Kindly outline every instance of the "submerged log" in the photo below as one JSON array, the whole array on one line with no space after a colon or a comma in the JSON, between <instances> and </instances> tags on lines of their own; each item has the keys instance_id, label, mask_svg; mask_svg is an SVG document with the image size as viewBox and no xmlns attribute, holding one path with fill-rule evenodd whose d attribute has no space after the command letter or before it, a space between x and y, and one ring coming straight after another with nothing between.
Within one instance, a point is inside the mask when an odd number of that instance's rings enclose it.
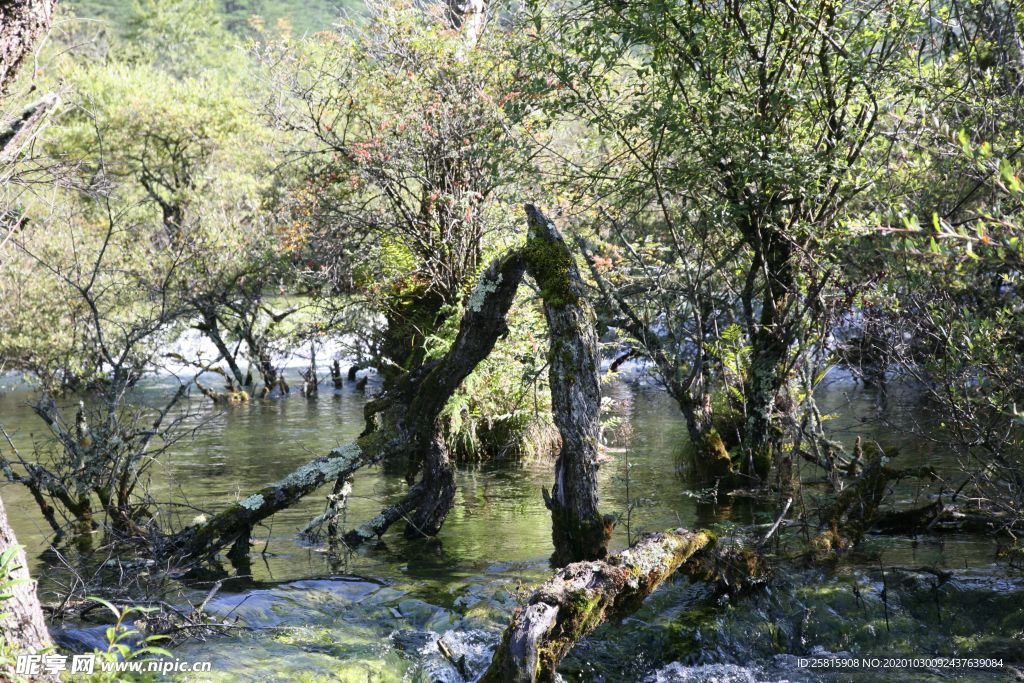
<instances>
[{"instance_id":1,"label":"submerged log","mask_svg":"<svg viewBox=\"0 0 1024 683\"><path fill-rule=\"evenodd\" d=\"M833 500L819 511L819 526L807 549L807 556L814 562L833 563L838 560L840 554L859 543L865 534L884 518L878 510L891 482L910 477L927 478L936 476L934 470L929 467L898 469L888 466L889 460L898 454L894 448L885 453L874 444L868 443L863 448L864 469ZM861 460L859 454L855 461Z\"/></svg>"},{"instance_id":2,"label":"submerged log","mask_svg":"<svg viewBox=\"0 0 1024 683\"><path fill-rule=\"evenodd\" d=\"M240 550L247 551L249 538L255 525L277 512L289 507L324 484L352 474L361 467L379 463L389 448L401 446L378 432L363 437L354 443L336 449L304 465L283 479L267 486L197 526L189 527L168 539L169 548L179 561L189 562L203 559L232 544L238 544Z\"/></svg>"},{"instance_id":3,"label":"submerged log","mask_svg":"<svg viewBox=\"0 0 1024 683\"><path fill-rule=\"evenodd\" d=\"M545 490L545 502L552 515L552 530L555 549L554 561L557 567L584 560L596 560L604 557L614 524L612 516L602 517L598 510L597 481L597 464L600 423L600 361L595 312L586 295L586 290L572 254L554 224L532 205L527 204L525 208L529 224L528 240L524 252L532 275L540 288L549 335L549 380L554 421L561 435L561 448L555 464L555 480L550 497Z\"/></svg>"},{"instance_id":4,"label":"submerged log","mask_svg":"<svg viewBox=\"0 0 1024 683\"><path fill-rule=\"evenodd\" d=\"M606 621L618 622L639 610L646 598L666 579L679 569L700 580L719 580L736 588L744 583L744 577L764 573L757 556L716 552L717 539L709 532L677 529L666 533L650 534L627 550L610 554L605 561L587 561L570 564L541 586L525 606L517 609L480 683L544 683L556 681L556 666L578 641Z\"/></svg>"}]
</instances>

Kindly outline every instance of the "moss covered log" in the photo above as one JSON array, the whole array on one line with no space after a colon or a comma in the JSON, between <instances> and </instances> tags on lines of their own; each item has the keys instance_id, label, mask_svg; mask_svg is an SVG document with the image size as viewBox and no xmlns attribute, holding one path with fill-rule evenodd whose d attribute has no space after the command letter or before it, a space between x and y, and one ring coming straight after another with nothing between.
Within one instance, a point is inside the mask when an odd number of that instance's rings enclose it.
<instances>
[{"instance_id":1,"label":"moss covered log","mask_svg":"<svg viewBox=\"0 0 1024 683\"><path fill-rule=\"evenodd\" d=\"M627 550L612 554L604 561L587 561L570 564L541 586L525 606L516 610L488 669L479 683L543 683L556 680L556 666L578 641L606 621L619 621L637 611L650 594L682 565L715 547L717 540L711 532L679 530L649 535Z\"/></svg>"},{"instance_id":2,"label":"moss covered log","mask_svg":"<svg viewBox=\"0 0 1024 683\"><path fill-rule=\"evenodd\" d=\"M362 467L380 462L391 444L384 434L375 432L307 463L281 480L267 486L198 525L190 527L171 537L169 542L173 553L179 560L187 562L210 556L227 546L236 543L240 544L240 550L248 550L248 540L254 526L275 513L292 505L325 484L350 475Z\"/></svg>"}]
</instances>

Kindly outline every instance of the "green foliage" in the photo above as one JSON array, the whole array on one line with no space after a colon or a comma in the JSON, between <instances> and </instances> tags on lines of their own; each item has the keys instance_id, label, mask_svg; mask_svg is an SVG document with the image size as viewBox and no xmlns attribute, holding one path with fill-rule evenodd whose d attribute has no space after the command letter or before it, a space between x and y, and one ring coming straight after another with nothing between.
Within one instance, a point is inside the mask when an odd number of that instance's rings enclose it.
<instances>
[{"instance_id":1,"label":"green foliage","mask_svg":"<svg viewBox=\"0 0 1024 683\"><path fill-rule=\"evenodd\" d=\"M142 638L140 644L134 646L125 642L133 636L139 635L139 631L130 628L125 622L135 615L141 616L157 610L157 608L135 607L127 607L120 610L114 605L100 598L93 597L89 599L102 604L111 612L116 620L114 624L106 629L108 648L104 651L96 650L96 671L86 679L91 683L105 683L122 680L137 681L151 681L155 678L152 674L134 675L130 672L102 671L101 663L110 663L125 662L140 658L156 656L173 657L172 653L156 645L161 640L167 640L167 636L153 635Z\"/></svg>"},{"instance_id":2,"label":"green foliage","mask_svg":"<svg viewBox=\"0 0 1024 683\"><path fill-rule=\"evenodd\" d=\"M451 397L440 417L446 422L446 438L455 459L473 461L501 457L532 459L548 455L557 437L551 418L550 392L547 385L545 324L542 312L521 293L508 316L509 334L498 340L492 353L478 365ZM425 362L439 358L448 351L457 334L462 312L461 306L445 310L445 322L436 333L427 337Z\"/></svg>"},{"instance_id":3,"label":"green foliage","mask_svg":"<svg viewBox=\"0 0 1024 683\"><path fill-rule=\"evenodd\" d=\"M230 37L222 26L222 18L217 11L213 0L134 0L132 16L128 23L122 57L132 61L142 61L157 65L171 73L178 75L197 75L232 58Z\"/></svg>"},{"instance_id":4,"label":"green foliage","mask_svg":"<svg viewBox=\"0 0 1024 683\"><path fill-rule=\"evenodd\" d=\"M472 47L435 12L405 2L374 2L365 23L345 22L337 32L321 32L304 41L286 35L251 48L251 56L274 94L263 102L264 115L276 126L299 134L293 153L302 163L307 183L290 194L287 204L302 259L321 268L308 273L310 285L329 295L357 298L363 306L383 316L386 328L374 348L377 368L387 377L422 362L424 338L431 335L469 292L469 285L486 260L485 253L499 253L520 238L517 221L521 192L531 173L530 156L505 112L509 102L519 95L520 66L512 59L515 34L489 31ZM338 302L324 297L328 309Z\"/></svg>"},{"instance_id":5,"label":"green foliage","mask_svg":"<svg viewBox=\"0 0 1024 683\"><path fill-rule=\"evenodd\" d=\"M113 362L104 356L128 346L126 362L138 376L156 362L156 353L176 332L173 325L187 321L202 294L234 302L240 288L259 291L272 277L279 284L288 246L269 221L272 186L288 179L269 176L271 133L249 114L244 82L231 75L239 60L223 62L219 70L204 71L222 51L215 23L208 33L196 33L185 20L178 26L181 5L152 5L150 14L140 13L135 24L139 37L128 52L111 50L128 61L100 61L57 45L44 78L73 85L61 116L49 127L41 152L48 163L66 164L65 177L45 204L29 198L25 213L31 220L12 245L12 255L0 275L0 351L8 369L25 371L50 390L77 389L104 378ZM167 32L175 26L211 49L204 51ZM172 55L159 46L161 41L188 49ZM193 24L210 20L198 8Z\"/></svg>"},{"instance_id":6,"label":"green foliage","mask_svg":"<svg viewBox=\"0 0 1024 683\"><path fill-rule=\"evenodd\" d=\"M296 35L310 34L328 28L339 20L339 10L359 12L363 6L351 0L339 3L328 0L311 0L303 2L296 0L219 0L210 7L216 12L218 23L222 23L227 30L239 36L251 36L250 21L255 14L273 25L280 20L288 21ZM77 16L85 18L106 20L110 26L110 32L117 36L130 32L135 14L135 6L123 0L76 0L72 5ZM201 1L194 5L204 5ZM208 27L200 27L203 31Z\"/></svg>"},{"instance_id":7,"label":"green foliage","mask_svg":"<svg viewBox=\"0 0 1024 683\"><path fill-rule=\"evenodd\" d=\"M778 2L619 4L595 0L538 11L538 37L528 53L537 75L530 87L559 137L559 155L574 162L558 166L574 201L567 203L588 237L591 271L604 296L607 316L630 343L643 348L688 419L694 440L701 440L703 396L719 389L739 399L745 418L741 449L763 465L772 445L779 396L785 396L791 370L822 342L832 256L845 239L845 222L859 195L889 174L884 155L895 127L884 113L904 100L921 69L906 47L927 24L916 3L895 3L881 13L865 5ZM747 350L741 374L733 347ZM560 131L580 125L586 133L570 137ZM723 331L740 334L723 341Z\"/></svg>"}]
</instances>

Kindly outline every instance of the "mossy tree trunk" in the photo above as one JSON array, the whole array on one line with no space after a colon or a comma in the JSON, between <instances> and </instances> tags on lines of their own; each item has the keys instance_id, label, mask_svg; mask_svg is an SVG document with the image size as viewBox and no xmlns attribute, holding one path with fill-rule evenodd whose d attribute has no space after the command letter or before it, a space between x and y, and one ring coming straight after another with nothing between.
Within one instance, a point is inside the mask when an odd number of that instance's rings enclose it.
<instances>
[{"instance_id":1,"label":"mossy tree trunk","mask_svg":"<svg viewBox=\"0 0 1024 683\"><path fill-rule=\"evenodd\" d=\"M861 541L865 533L886 516L879 513L879 508L892 483L908 477L925 478L936 478L934 470L928 466L900 469L889 467L887 463L899 454L897 450L891 449L886 453L871 442L864 446L863 470L830 502L818 511L819 522L817 532L808 544L807 555L811 561L828 564L837 562L841 554ZM902 521L914 524L913 515L922 514L917 510L900 513L890 513L889 524ZM932 505L923 511L927 514Z\"/></svg>"},{"instance_id":2,"label":"mossy tree trunk","mask_svg":"<svg viewBox=\"0 0 1024 683\"><path fill-rule=\"evenodd\" d=\"M710 394L702 394L699 401L693 399L689 392L681 392L682 400L678 401L686 422L689 436L693 447L694 474L702 482L714 482L731 477L734 473L733 463L721 436L713 425L713 414Z\"/></svg>"},{"instance_id":3,"label":"mossy tree trunk","mask_svg":"<svg viewBox=\"0 0 1024 683\"><path fill-rule=\"evenodd\" d=\"M790 350L793 343L793 313L790 309L795 286L793 270L793 248L790 241L778 231L770 229L752 230L747 237L754 247L758 262L763 264L765 279L760 318L753 334L749 377L746 383L747 417L743 440L744 458L740 468L745 473L766 481L771 467L774 435L773 416L779 393L786 381Z\"/></svg>"},{"instance_id":4,"label":"mossy tree trunk","mask_svg":"<svg viewBox=\"0 0 1024 683\"><path fill-rule=\"evenodd\" d=\"M613 524L611 517L605 518L598 512L597 471L600 407L600 362L595 314L573 256L554 224L532 205L525 205L529 227L527 243L524 252L529 264L529 271L541 290L549 334L549 380L554 420L561 436L561 449L555 464L555 478L550 497L545 493L545 503L551 512L556 566L563 566L576 561L601 559L606 555Z\"/></svg>"},{"instance_id":5,"label":"mossy tree trunk","mask_svg":"<svg viewBox=\"0 0 1024 683\"><path fill-rule=\"evenodd\" d=\"M697 559L715 549L716 539L710 532L679 529L665 533L649 535L626 550L612 554L604 561L589 561L570 564L541 586L523 607L517 609L480 683L548 683L556 680L556 666L578 641L606 621L618 622L636 612L651 593L666 579L686 563L693 564L693 573L701 578L712 579L716 575ZM744 559L742 573L749 574L758 567Z\"/></svg>"},{"instance_id":6,"label":"mossy tree trunk","mask_svg":"<svg viewBox=\"0 0 1024 683\"><path fill-rule=\"evenodd\" d=\"M16 652L27 652L35 653L52 646L36 591L35 582L30 580L25 552L19 548L14 554L14 569L6 576L0 576L0 580L21 581L6 590L10 597L0 602L0 611L8 614L0 621L0 634L7 643L13 644ZM2 499L0 499L0 554L7 552L18 544L8 521ZM43 675L38 680L57 680L56 676Z\"/></svg>"}]
</instances>

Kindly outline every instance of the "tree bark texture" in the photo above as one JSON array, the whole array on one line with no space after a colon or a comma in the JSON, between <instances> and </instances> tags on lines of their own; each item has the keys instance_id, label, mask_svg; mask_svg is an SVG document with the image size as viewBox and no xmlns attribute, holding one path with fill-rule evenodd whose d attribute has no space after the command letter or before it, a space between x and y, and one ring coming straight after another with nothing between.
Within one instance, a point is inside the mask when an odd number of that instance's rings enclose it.
<instances>
[{"instance_id":1,"label":"tree bark texture","mask_svg":"<svg viewBox=\"0 0 1024 683\"><path fill-rule=\"evenodd\" d=\"M545 503L551 512L556 566L563 566L576 561L601 559L605 556L613 524L612 517L602 517L598 511L596 458L598 453L600 406L600 362L595 314L573 256L554 224L532 205L525 205L529 228L525 252L530 272L541 290L549 335L549 380L554 421L561 435L561 449L555 464L555 480L550 497L545 496Z\"/></svg>"},{"instance_id":2,"label":"tree bark texture","mask_svg":"<svg viewBox=\"0 0 1024 683\"><path fill-rule=\"evenodd\" d=\"M9 614L0 621L0 634L6 642L14 644L16 652L29 652L36 653L52 645L36 591L36 583L30 579L25 552L20 548L15 554L14 564L16 568L6 577L0 578L23 582L9 588L5 591L12 596L0 602L0 612ZM2 500L0 498L0 554L18 543L10 526ZM56 678L43 675L37 680L57 680Z\"/></svg>"},{"instance_id":3,"label":"tree bark texture","mask_svg":"<svg viewBox=\"0 0 1024 683\"><path fill-rule=\"evenodd\" d=\"M29 55L36 42L49 28L56 0L0 0L0 97L5 95L19 68Z\"/></svg>"},{"instance_id":4,"label":"tree bark texture","mask_svg":"<svg viewBox=\"0 0 1024 683\"><path fill-rule=\"evenodd\" d=\"M12 119L0 125L0 164L10 158L15 158L19 152L29 144L47 115L59 101L58 94L51 93L26 106Z\"/></svg>"},{"instance_id":5,"label":"tree bark texture","mask_svg":"<svg viewBox=\"0 0 1024 683\"><path fill-rule=\"evenodd\" d=\"M708 532L679 529L665 533L649 535L626 550L612 554L604 561L571 563L542 585L525 606L517 609L480 683L545 683L556 681L556 666L578 641L606 621L618 622L636 612L651 593L683 564L692 562L695 574L706 579L707 568L697 561L700 554L710 552L716 545L716 538Z\"/></svg>"},{"instance_id":6,"label":"tree bark texture","mask_svg":"<svg viewBox=\"0 0 1024 683\"><path fill-rule=\"evenodd\" d=\"M774 412L777 398L786 381L792 336L791 294L795 291L792 245L776 230L767 229L759 232L754 231L749 238L764 265L765 279L760 319L752 340L750 372L746 388L748 407L743 447L745 455L740 470L745 474L767 480L772 462Z\"/></svg>"}]
</instances>

